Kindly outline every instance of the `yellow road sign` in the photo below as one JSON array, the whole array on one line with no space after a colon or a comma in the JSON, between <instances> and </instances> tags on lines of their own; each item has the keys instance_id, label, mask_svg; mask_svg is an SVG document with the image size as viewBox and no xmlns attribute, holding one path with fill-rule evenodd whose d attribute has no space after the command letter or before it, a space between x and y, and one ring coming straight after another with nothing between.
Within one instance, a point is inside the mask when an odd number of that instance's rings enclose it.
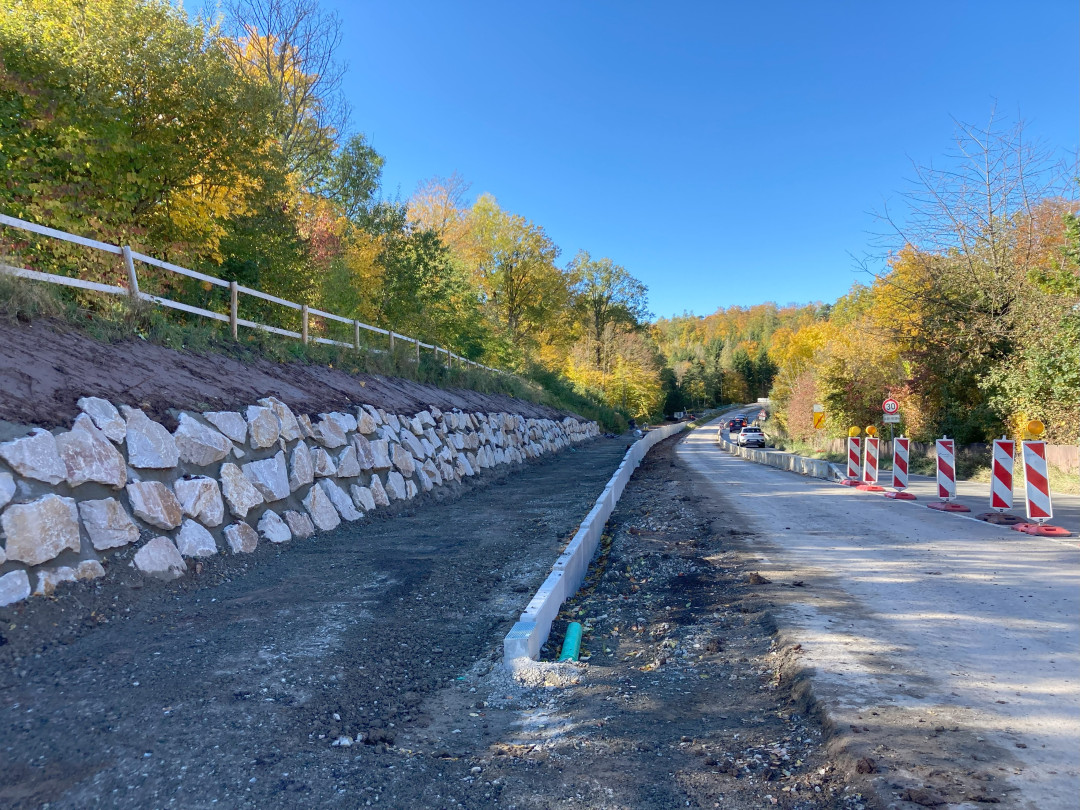
<instances>
[{"instance_id":1,"label":"yellow road sign","mask_svg":"<svg viewBox=\"0 0 1080 810\"><path fill-rule=\"evenodd\" d=\"M813 427L816 429L820 429L824 427L825 419L825 413L818 411L813 413Z\"/></svg>"}]
</instances>

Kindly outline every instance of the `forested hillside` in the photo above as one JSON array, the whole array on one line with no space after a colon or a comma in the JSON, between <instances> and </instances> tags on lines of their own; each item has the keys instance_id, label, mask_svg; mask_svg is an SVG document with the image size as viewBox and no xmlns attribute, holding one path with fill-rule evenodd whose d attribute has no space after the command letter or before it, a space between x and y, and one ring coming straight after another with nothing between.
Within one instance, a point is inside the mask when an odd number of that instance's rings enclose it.
<instances>
[{"instance_id":1,"label":"forested hillside","mask_svg":"<svg viewBox=\"0 0 1080 810\"><path fill-rule=\"evenodd\" d=\"M904 430L919 439L947 433L965 442L986 439L1035 416L1046 421L1053 441L1075 441L1080 429L1080 332L1076 174L1024 142L1019 126L960 127L957 149L938 169L913 166L914 182L897 211L884 210L863 279L837 302L721 308L712 315L649 319L646 288L626 266L588 252L588 245L558 246L542 226L451 171L421 183L407 200L387 196L381 185L386 158L372 147L341 94L341 25L314 0L225 0L220 18L203 19L165 0L0 0L0 212L132 248L172 262L451 349L471 359L544 380L561 379L582 394L640 419L765 396L775 399L778 422L796 438L809 435L811 405L824 403L832 436L878 419L885 395L901 400ZM0 228L0 254L22 266L124 284L124 267L112 257ZM149 279L150 289L210 309L227 312L227 290L164 276ZM295 329L296 312L248 298L242 316ZM333 337L335 324L314 320L315 333Z\"/></svg>"}]
</instances>

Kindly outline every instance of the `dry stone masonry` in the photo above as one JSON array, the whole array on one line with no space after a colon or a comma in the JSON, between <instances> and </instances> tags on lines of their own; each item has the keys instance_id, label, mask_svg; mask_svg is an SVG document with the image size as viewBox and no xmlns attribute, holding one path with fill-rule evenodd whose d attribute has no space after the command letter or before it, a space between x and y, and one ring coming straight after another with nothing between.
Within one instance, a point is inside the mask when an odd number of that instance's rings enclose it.
<instances>
[{"instance_id":1,"label":"dry stone masonry","mask_svg":"<svg viewBox=\"0 0 1080 810\"><path fill-rule=\"evenodd\" d=\"M141 410L86 396L77 402L81 412L69 431L34 428L0 445L0 606L51 593L64 584L105 576L110 565L129 565L151 578L173 579L188 573L188 559L254 551L260 542L283 543L299 541L347 522L362 521L366 514L503 464L517 464L597 436L598 425L568 417L562 420L528 419L510 413L468 413L431 408L412 415L390 414L369 404L315 416L295 413L276 397L265 397L240 411L178 412L173 432Z\"/></svg>"}]
</instances>

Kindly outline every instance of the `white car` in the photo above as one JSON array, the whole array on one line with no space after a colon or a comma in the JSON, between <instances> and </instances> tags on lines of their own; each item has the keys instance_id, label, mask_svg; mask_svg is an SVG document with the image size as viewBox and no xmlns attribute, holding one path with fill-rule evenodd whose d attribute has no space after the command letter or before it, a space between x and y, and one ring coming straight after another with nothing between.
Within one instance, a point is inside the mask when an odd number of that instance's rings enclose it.
<instances>
[{"instance_id":1,"label":"white car","mask_svg":"<svg viewBox=\"0 0 1080 810\"><path fill-rule=\"evenodd\" d=\"M741 429L737 436L736 441L739 446L755 446L764 447L766 444L765 436L760 427L752 426L746 426Z\"/></svg>"}]
</instances>

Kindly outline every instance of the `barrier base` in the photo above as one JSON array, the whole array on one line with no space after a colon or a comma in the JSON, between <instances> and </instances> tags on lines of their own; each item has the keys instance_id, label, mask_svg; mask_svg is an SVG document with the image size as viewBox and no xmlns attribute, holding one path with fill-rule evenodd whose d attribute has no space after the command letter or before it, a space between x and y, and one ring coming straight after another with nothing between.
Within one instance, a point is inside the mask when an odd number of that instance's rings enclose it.
<instances>
[{"instance_id":1,"label":"barrier base","mask_svg":"<svg viewBox=\"0 0 1080 810\"><path fill-rule=\"evenodd\" d=\"M910 493L902 491L896 491L892 492L885 492L883 497L899 500L917 500L916 496Z\"/></svg>"},{"instance_id":2,"label":"barrier base","mask_svg":"<svg viewBox=\"0 0 1080 810\"><path fill-rule=\"evenodd\" d=\"M993 512L978 514L975 518L995 525L1010 526L1014 526L1024 522L1024 519L1011 513Z\"/></svg>"},{"instance_id":3,"label":"barrier base","mask_svg":"<svg viewBox=\"0 0 1080 810\"><path fill-rule=\"evenodd\" d=\"M839 482L842 486L854 487L858 486L860 483L859 479L849 478L845 478Z\"/></svg>"},{"instance_id":4,"label":"barrier base","mask_svg":"<svg viewBox=\"0 0 1080 810\"><path fill-rule=\"evenodd\" d=\"M970 508L961 504L949 502L927 503L927 508L945 512L958 513L962 513L971 512Z\"/></svg>"},{"instance_id":5,"label":"barrier base","mask_svg":"<svg viewBox=\"0 0 1080 810\"><path fill-rule=\"evenodd\" d=\"M883 487L873 484L864 483L856 485L856 489L860 491L873 492L880 492L885 491Z\"/></svg>"},{"instance_id":6,"label":"barrier base","mask_svg":"<svg viewBox=\"0 0 1080 810\"><path fill-rule=\"evenodd\" d=\"M1043 524L1022 522L1010 527L1015 531L1019 531L1033 536L1050 537L1070 537L1073 535L1069 531L1061 527L1048 524Z\"/></svg>"}]
</instances>

